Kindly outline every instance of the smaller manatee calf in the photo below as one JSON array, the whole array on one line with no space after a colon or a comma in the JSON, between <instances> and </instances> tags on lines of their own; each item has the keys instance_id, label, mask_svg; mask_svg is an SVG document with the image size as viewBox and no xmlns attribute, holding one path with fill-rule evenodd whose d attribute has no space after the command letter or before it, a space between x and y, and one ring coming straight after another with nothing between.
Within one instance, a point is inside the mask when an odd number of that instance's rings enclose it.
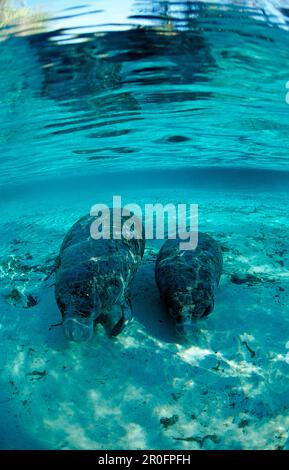
<instances>
[{"instance_id":1,"label":"smaller manatee calf","mask_svg":"<svg viewBox=\"0 0 289 470\"><path fill-rule=\"evenodd\" d=\"M62 315L64 334L68 339L76 341L85 341L93 335L94 328L97 323L101 323L110 335L115 336L121 332L125 325L132 318L129 296L129 288L143 256L145 244L144 238L130 238L121 236L117 239L112 238L106 239L96 239L91 237L91 227L96 218L89 215L86 215L76 222L67 233L62 244L58 258L56 270L55 291L55 298ZM122 222L126 221L123 216ZM112 208L109 213L112 215Z\"/></svg>"},{"instance_id":2,"label":"smaller manatee calf","mask_svg":"<svg viewBox=\"0 0 289 470\"><path fill-rule=\"evenodd\" d=\"M184 334L193 324L193 320L209 315L212 311L214 307L214 296L221 277L223 261L222 252L218 243L210 236L204 233L198 232L198 243L196 249L186 250L180 250L179 244L181 240L177 239L170 239L165 242L160 251L157 258L155 272L156 281L162 298L170 314L174 319L176 323L176 328L179 333Z\"/></svg>"}]
</instances>

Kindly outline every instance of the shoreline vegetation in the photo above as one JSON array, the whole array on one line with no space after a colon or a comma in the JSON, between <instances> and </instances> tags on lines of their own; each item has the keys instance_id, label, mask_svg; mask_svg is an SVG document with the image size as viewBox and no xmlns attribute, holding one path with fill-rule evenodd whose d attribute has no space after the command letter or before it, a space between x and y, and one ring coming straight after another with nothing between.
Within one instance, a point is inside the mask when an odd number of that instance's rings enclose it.
<instances>
[{"instance_id":1,"label":"shoreline vegetation","mask_svg":"<svg viewBox=\"0 0 289 470\"><path fill-rule=\"evenodd\" d=\"M0 41L7 39L10 35L17 36L25 36L31 34L39 33L45 31L46 28L45 23L49 18L48 12L43 11L40 8L35 11L25 6L25 2L20 2L22 1L15 2L15 6L12 6L11 0L0 0Z\"/></svg>"}]
</instances>

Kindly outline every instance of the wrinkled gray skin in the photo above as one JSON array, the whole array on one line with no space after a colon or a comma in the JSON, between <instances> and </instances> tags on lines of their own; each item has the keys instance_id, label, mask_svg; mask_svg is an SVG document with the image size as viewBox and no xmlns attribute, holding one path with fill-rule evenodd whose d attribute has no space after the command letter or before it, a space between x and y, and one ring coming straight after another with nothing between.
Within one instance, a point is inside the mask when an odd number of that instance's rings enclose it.
<instances>
[{"instance_id":1,"label":"wrinkled gray skin","mask_svg":"<svg viewBox=\"0 0 289 470\"><path fill-rule=\"evenodd\" d=\"M91 237L90 232L91 225L96 218L86 215L73 225L65 237L60 250L56 271L55 297L63 318L63 324L64 334L69 340L82 341L88 340L93 334L94 328L97 323L101 323L110 335L115 336L121 332L125 325L132 318L129 297L129 288L143 255L145 243L144 238L127 240L102 239L96 240Z\"/></svg>"},{"instance_id":2,"label":"wrinkled gray skin","mask_svg":"<svg viewBox=\"0 0 289 470\"><path fill-rule=\"evenodd\" d=\"M185 333L186 329L192 325L194 320L209 315L212 311L214 307L214 297L215 291L219 283L222 271L223 261L221 249L219 245L213 238L206 234L198 232L198 244L195 250L179 250L179 244L180 240L167 240L159 252L156 263L155 275L157 284L162 298L170 314L174 319L176 323L176 329L181 334Z\"/></svg>"}]
</instances>

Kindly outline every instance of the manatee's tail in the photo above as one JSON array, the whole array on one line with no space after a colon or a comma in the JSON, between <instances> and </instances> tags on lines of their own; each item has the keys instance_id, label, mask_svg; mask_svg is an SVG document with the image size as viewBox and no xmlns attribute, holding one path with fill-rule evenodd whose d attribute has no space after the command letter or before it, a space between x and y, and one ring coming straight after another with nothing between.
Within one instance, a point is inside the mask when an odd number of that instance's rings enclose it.
<instances>
[{"instance_id":1,"label":"manatee's tail","mask_svg":"<svg viewBox=\"0 0 289 470\"><path fill-rule=\"evenodd\" d=\"M89 340L93 335L93 320L90 318L75 317L69 316L64 319L63 326L63 330L65 337L69 340L77 342L81 342Z\"/></svg>"}]
</instances>

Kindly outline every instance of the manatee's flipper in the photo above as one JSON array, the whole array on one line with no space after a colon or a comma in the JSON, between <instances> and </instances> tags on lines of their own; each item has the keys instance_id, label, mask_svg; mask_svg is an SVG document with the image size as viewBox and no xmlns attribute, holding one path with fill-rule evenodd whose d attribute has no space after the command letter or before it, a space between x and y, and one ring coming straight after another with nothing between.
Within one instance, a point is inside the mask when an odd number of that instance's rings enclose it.
<instances>
[{"instance_id":1,"label":"manatee's flipper","mask_svg":"<svg viewBox=\"0 0 289 470\"><path fill-rule=\"evenodd\" d=\"M114 305L112 312L113 314L110 319L110 335L112 336L116 336L120 334L124 328L132 318L132 313L131 304L128 300L128 302L123 304L124 305Z\"/></svg>"}]
</instances>

